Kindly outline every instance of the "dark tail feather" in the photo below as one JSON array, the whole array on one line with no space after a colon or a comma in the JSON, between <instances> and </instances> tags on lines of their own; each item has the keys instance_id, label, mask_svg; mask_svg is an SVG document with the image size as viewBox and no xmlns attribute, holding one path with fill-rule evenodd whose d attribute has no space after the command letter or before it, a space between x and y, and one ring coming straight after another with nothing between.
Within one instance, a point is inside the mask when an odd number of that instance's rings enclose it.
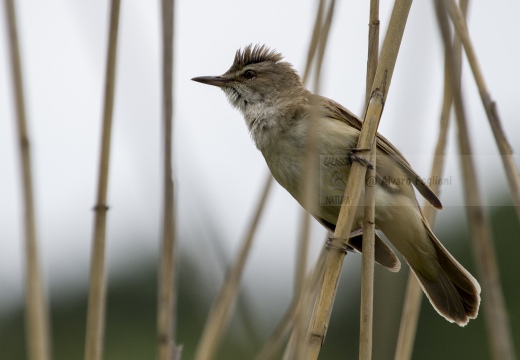
<instances>
[{"instance_id":1,"label":"dark tail feather","mask_svg":"<svg viewBox=\"0 0 520 360\"><path fill-rule=\"evenodd\" d=\"M419 272L412 268L418 279L425 293L436 310L450 322L454 322L461 326L466 325L470 319L476 318L480 303L480 287L478 283L468 271L458 263L455 259L444 247L434 235L427 224L424 225L435 248L440 267L438 273L437 279L431 280L420 274Z\"/></svg>"}]
</instances>

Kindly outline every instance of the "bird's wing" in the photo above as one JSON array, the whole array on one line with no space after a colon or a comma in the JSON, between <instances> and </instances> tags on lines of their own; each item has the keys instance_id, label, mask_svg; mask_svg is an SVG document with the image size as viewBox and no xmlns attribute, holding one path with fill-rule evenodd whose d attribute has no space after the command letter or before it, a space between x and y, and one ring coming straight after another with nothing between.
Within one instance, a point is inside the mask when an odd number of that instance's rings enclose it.
<instances>
[{"instance_id":1,"label":"bird's wing","mask_svg":"<svg viewBox=\"0 0 520 360\"><path fill-rule=\"evenodd\" d=\"M377 147L384 153L392 157L402 168L413 184L421 194L431 205L437 209L442 209L442 204L436 195L418 174L413 170L408 162L400 152L384 137L378 133L377 136ZM359 130L361 130L362 122L358 117L336 102L327 98L317 95L313 95L314 99L312 100L319 102L326 111L328 117L342 121Z\"/></svg>"}]
</instances>

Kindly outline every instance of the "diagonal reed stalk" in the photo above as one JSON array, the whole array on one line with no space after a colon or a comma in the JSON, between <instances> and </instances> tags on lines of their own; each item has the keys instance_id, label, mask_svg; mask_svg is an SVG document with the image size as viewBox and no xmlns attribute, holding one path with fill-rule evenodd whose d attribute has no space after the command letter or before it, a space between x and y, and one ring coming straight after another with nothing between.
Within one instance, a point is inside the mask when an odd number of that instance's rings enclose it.
<instances>
[{"instance_id":1,"label":"diagonal reed stalk","mask_svg":"<svg viewBox=\"0 0 520 360\"><path fill-rule=\"evenodd\" d=\"M357 206L367 170L360 164L353 163L345 193L345 202L342 208L334 236L327 245L328 252L326 254L325 271L321 281L313 311L308 336L307 348L305 352L308 359L317 359L325 337L336 292L343 260L348 244L348 238L352 228L354 211L349 211ZM377 125L383 110L383 92L379 90L373 91L365 119L364 128L357 144L361 148L367 149L371 147L377 130ZM348 209L343 212L343 208Z\"/></svg>"},{"instance_id":2,"label":"diagonal reed stalk","mask_svg":"<svg viewBox=\"0 0 520 360\"><path fill-rule=\"evenodd\" d=\"M312 209L313 203L316 193L316 184L314 176L314 164L318 162L317 145L317 131L318 125L317 120L312 115L308 117L311 119L308 129L308 135L306 139L306 157L303 171L304 191L304 197L303 202L306 209ZM305 311L296 311L294 314L294 330L292 334L285 353L285 357L292 359L294 353L297 349L297 346L304 337L305 333L297 330L304 329L302 325L305 321ZM300 266L296 269L298 278L302 283L295 285L298 287L293 296L295 299L300 298L303 300L303 283L306 274L306 268L303 267L303 256L308 255L300 249L299 253L300 257L296 263ZM310 216L305 209L304 212L303 230L303 235L299 243L303 247L308 248L310 227ZM317 87L319 82L314 83ZM294 304L298 307L298 302ZM323 51L323 47L319 51Z\"/></svg>"},{"instance_id":3,"label":"diagonal reed stalk","mask_svg":"<svg viewBox=\"0 0 520 360\"><path fill-rule=\"evenodd\" d=\"M263 204L267 198L272 181L272 177L269 173L268 182L261 195L262 199L253 217L254 227L244 240L243 246L218 295L215 300L203 331L196 355L196 359L209 359L213 358L221 339L224 328L229 318L236 294L243 267L248 256L251 245L246 243L253 240L256 224L263 210ZM325 44L318 49L319 43L326 43L334 6L329 7L327 19L323 26L326 30L327 36L322 35L322 16L325 0L320 0L319 8L308 52L307 62L304 75L303 82L307 82L311 67L317 51L319 56L323 57ZM310 225L310 216L304 212L302 216L302 224L296 264L295 281L295 299L299 299L299 294L303 292ZM281 345L285 337L280 337L281 334L287 334L294 319L298 301L293 301L273 335L258 355L258 359L269 358L274 355Z\"/></svg>"},{"instance_id":4,"label":"diagonal reed stalk","mask_svg":"<svg viewBox=\"0 0 520 360\"><path fill-rule=\"evenodd\" d=\"M162 247L159 274L158 312L157 317L158 347L158 360L179 360L181 353L181 348L176 346L176 330L177 272L176 261L177 257L175 233L175 206L173 173L172 146L173 114L173 66L174 24L174 0L161 0L161 6L162 17L163 63L162 93L163 99L162 103L163 109L163 162L163 226Z\"/></svg>"},{"instance_id":5,"label":"diagonal reed stalk","mask_svg":"<svg viewBox=\"0 0 520 360\"><path fill-rule=\"evenodd\" d=\"M272 334L266 342L256 358L258 360L274 359L280 348L285 341L291 330L295 328L295 324L303 321L304 308L303 303L305 303L304 299L311 297L315 286L310 285L317 279L317 274L315 270L313 274L306 278L307 258L311 215L306 211L302 209L302 222L300 227L300 231L295 268L295 282L293 298L286 312ZM329 5L328 14L324 24L322 18L325 5L325 0L320 0L314 26L313 32L308 50L307 61L302 81L305 85L309 77L311 67L318 51L317 56L322 60L325 49L331 24L333 11L333 4ZM306 159L304 180L305 186L306 202L313 198L312 177L312 172L309 170L314 159L313 154L312 135L307 145L310 150ZM298 340L294 340L300 335L293 332L284 357L292 357ZM316 77L315 87L319 87L319 74ZM315 69L319 73L319 66ZM320 42L322 45L317 48Z\"/></svg>"},{"instance_id":6,"label":"diagonal reed stalk","mask_svg":"<svg viewBox=\"0 0 520 360\"><path fill-rule=\"evenodd\" d=\"M20 161L23 185L25 252L25 301L26 323L27 352L29 360L51 360L49 315L47 301L41 276L37 241L31 160L30 143L26 118L22 71L21 64L15 6L12 0L4 0L8 38L10 51L10 57L17 122L17 129L19 141Z\"/></svg>"},{"instance_id":7,"label":"diagonal reed stalk","mask_svg":"<svg viewBox=\"0 0 520 360\"><path fill-rule=\"evenodd\" d=\"M269 173L265 181L264 187L262 192L248 231L246 235L232 267L227 274L225 281L213 303L212 307L206 321L201 338L195 354L195 359L200 360L211 359L215 357L218 346L225 332L226 327L230 317L232 308L236 298L239 284L247 258L253 243L255 233L269 193L270 188L273 182L272 176Z\"/></svg>"},{"instance_id":8,"label":"diagonal reed stalk","mask_svg":"<svg viewBox=\"0 0 520 360\"><path fill-rule=\"evenodd\" d=\"M292 328L299 312L308 307L305 300L312 299L321 273L322 273L324 262L323 263L324 257L322 255L317 264L305 280L299 297L294 296L290 305L284 316L260 352L255 359L258 360L269 360L277 358L276 356ZM288 350L286 349L287 356L283 358L291 358Z\"/></svg>"},{"instance_id":9,"label":"diagonal reed stalk","mask_svg":"<svg viewBox=\"0 0 520 360\"><path fill-rule=\"evenodd\" d=\"M315 164L319 162L317 150L318 116L311 113L309 117L310 121L306 141L306 156L303 173L304 189L305 189L303 201L306 209L312 209L316 205L314 201L318 184L316 183L315 172ZM284 353L284 358L291 359L301 357L301 346L304 342L306 326L309 312L304 309L310 308L311 300L314 296L314 291L303 293L295 293L295 298L300 298L300 302L297 303L298 309L295 313L293 327L293 331ZM327 5L323 6L327 8L325 18L321 21L315 23L323 25L319 28L315 27L314 32L319 32L318 39L317 50L315 58L310 60L314 60L314 82L313 89L314 93L319 93L320 89L320 78L325 51L328 41L334 13L335 4L335 0L330 0ZM310 215L306 214L308 221L304 224L310 227ZM305 269L297 269L304 272L300 277L305 277ZM311 112L315 110L311 108ZM306 241L309 241L308 236Z\"/></svg>"},{"instance_id":10,"label":"diagonal reed stalk","mask_svg":"<svg viewBox=\"0 0 520 360\"><path fill-rule=\"evenodd\" d=\"M306 72L302 81L304 84L308 81L309 70L314 62L315 70L314 92L318 94L320 83L320 74L326 46L334 12L334 0L329 3L326 17L323 21L317 17L308 51L308 55L306 67ZM302 209L302 224L298 227L301 229L298 243L295 276L294 297L298 297L303 287L303 283L306 276L307 260L310 233L311 217L309 213L304 209ZM312 123L310 128L306 146L306 157L303 176L305 185L304 202L307 208L312 207L312 200L315 195L315 189L313 181L313 164L317 162L316 153L315 123ZM320 0L319 9L324 7L324 0ZM318 11L318 16L321 16L322 11Z\"/></svg>"},{"instance_id":11,"label":"diagonal reed stalk","mask_svg":"<svg viewBox=\"0 0 520 360\"><path fill-rule=\"evenodd\" d=\"M297 298L301 292L304 286L307 266L307 261L310 237L311 215L303 209L301 211L301 222L299 226L300 232L298 236L298 240L296 252L295 270L294 283L293 294L293 298Z\"/></svg>"},{"instance_id":12,"label":"diagonal reed stalk","mask_svg":"<svg viewBox=\"0 0 520 360\"><path fill-rule=\"evenodd\" d=\"M112 0L111 4L110 13L109 36L106 67L104 104L100 162L97 201L94 208L95 214L94 234L92 246L90 281L88 306L85 355L85 360L100 360L103 356L103 350L105 319L106 295L105 239L106 235L106 217L108 209L106 202L107 196L111 133L114 98L118 28L120 8L120 0Z\"/></svg>"},{"instance_id":13,"label":"diagonal reed stalk","mask_svg":"<svg viewBox=\"0 0 520 360\"><path fill-rule=\"evenodd\" d=\"M395 355L394 360L407 360L412 358L413 346L415 339L420 310L423 292L414 274L409 271L407 288L406 290ZM430 173L430 178L441 177L443 172L448 130L450 119L450 114L453 102L453 95L452 80L450 79L451 73L448 68L450 65L449 53L445 51L444 66L444 84L443 101L441 109L439 132L435 149L433 162ZM436 211L427 201L423 207L424 216L432 229L434 228ZM461 63L461 46L459 37L455 36L453 42L454 55L456 64L460 69ZM440 194L440 184L434 181L431 186L432 191L438 195ZM467 0L461 0L460 5L465 14L467 8Z\"/></svg>"},{"instance_id":14,"label":"diagonal reed stalk","mask_svg":"<svg viewBox=\"0 0 520 360\"><path fill-rule=\"evenodd\" d=\"M335 0L330 0L327 11L323 26L319 32L319 39L317 52L317 58L315 62L314 87L314 93L320 93L320 84L321 72L325 50L328 42L330 30L334 13L335 4Z\"/></svg>"},{"instance_id":15,"label":"diagonal reed stalk","mask_svg":"<svg viewBox=\"0 0 520 360\"><path fill-rule=\"evenodd\" d=\"M359 359L368 360L372 359L373 323L374 270L375 252L375 186L365 186L365 204L363 229L361 287L360 332L359 353ZM366 107L370 100L370 90L372 87L377 69L378 54L379 48L379 0L371 0L370 5L367 67L366 94ZM366 172L365 184L370 184L370 179L375 179L376 175L376 154L375 147L373 144L370 153L370 163L374 166Z\"/></svg>"},{"instance_id":16,"label":"diagonal reed stalk","mask_svg":"<svg viewBox=\"0 0 520 360\"><path fill-rule=\"evenodd\" d=\"M450 42L450 32L447 13L454 14L453 4L440 0L436 5L437 14L446 51L450 53L450 63L448 68L451 72L453 84L454 104L458 130L458 138L464 182L464 191L468 221L473 241L473 248L477 270L482 286L482 292L484 313L490 346L493 359L512 360L516 358L515 351L503 296L500 279L489 222L483 208L474 164L465 111L463 104L460 86L460 70L455 62ZM463 45L462 33L459 32Z\"/></svg>"},{"instance_id":17,"label":"diagonal reed stalk","mask_svg":"<svg viewBox=\"0 0 520 360\"><path fill-rule=\"evenodd\" d=\"M304 72L302 79L304 84L306 83L309 77L313 62L315 56L322 31L323 12L325 7L325 0L319 0L318 10L316 14L312 35L308 50L306 64Z\"/></svg>"},{"instance_id":18,"label":"diagonal reed stalk","mask_svg":"<svg viewBox=\"0 0 520 360\"><path fill-rule=\"evenodd\" d=\"M285 339L285 337L292 328L292 333L282 358L289 359L295 358L301 340L305 335L305 328L303 324L307 321L305 315L310 301L313 297L315 286L309 287L309 282L318 277L315 270L312 276L307 277L307 283L305 283L306 273L306 259L309 240L310 222L311 217L307 210L302 210L302 218L301 233L296 264L295 288L293 299L280 323L259 354L258 359L273 358ZM320 73L326 47L333 18L335 1L331 0L328 5L325 19L321 19L325 6L325 0L320 0L312 37L309 46L307 61L303 78L303 84L307 82L313 61L315 65L314 84L314 92L319 93ZM306 147L306 155L303 178L304 184L304 202L306 208L312 208L316 190L316 185L314 181L313 164L317 163L316 142L316 129L317 123L313 121L310 125Z\"/></svg>"},{"instance_id":19,"label":"diagonal reed stalk","mask_svg":"<svg viewBox=\"0 0 520 360\"><path fill-rule=\"evenodd\" d=\"M345 201L341 208L334 236L329 244L325 262L325 271L323 275L312 315L309 331L306 355L308 359L317 359L326 334L341 269L354 219L355 213L364 183L367 169L361 164L354 162L351 169L345 192ZM363 126L358 142L357 147L361 149L370 149L374 143L379 122L389 88L402 37L411 5L411 0L397 0L394 5L387 34L383 45L375 77L370 93L370 99ZM366 157L370 150L361 150L361 155Z\"/></svg>"},{"instance_id":20,"label":"diagonal reed stalk","mask_svg":"<svg viewBox=\"0 0 520 360\"><path fill-rule=\"evenodd\" d=\"M319 257L311 273L307 278L302 292L300 295L299 299L295 298L296 303L295 312L292 325L293 327L291 336L283 355L283 360L289 360L306 358L304 353L305 345L306 324L308 324L309 318L309 309L311 309L316 293L320 279L323 273L325 264L325 257L322 253Z\"/></svg>"},{"instance_id":21,"label":"diagonal reed stalk","mask_svg":"<svg viewBox=\"0 0 520 360\"><path fill-rule=\"evenodd\" d=\"M520 219L520 176L513 158L513 152L502 127L496 104L492 99L487 87L470 38L464 14L459 8L453 0L445 1L448 13L454 25L456 31L462 42L467 58L475 79L481 98L484 107L501 156L504 168L509 185L518 218Z\"/></svg>"},{"instance_id":22,"label":"diagonal reed stalk","mask_svg":"<svg viewBox=\"0 0 520 360\"><path fill-rule=\"evenodd\" d=\"M214 357L228 321L234 304L243 268L248 257L256 229L273 181L271 174L269 173L263 190L260 196L260 201L253 215L249 232L244 238L241 249L218 294L214 301L204 327L203 332L196 351L196 359L201 360L210 359ZM306 265L307 247L310 219L305 220L308 215L304 214L304 223L301 235L300 249L298 253L295 289L303 287L302 282ZM309 47L306 67L303 82L307 81L310 72L312 61L316 53L320 36L321 19L325 0L320 0L319 8L312 37ZM262 358L270 358L277 350L281 344L280 338L277 336L268 340L258 357ZM274 334L286 333L296 309L297 302L293 300L293 304L289 308Z\"/></svg>"}]
</instances>

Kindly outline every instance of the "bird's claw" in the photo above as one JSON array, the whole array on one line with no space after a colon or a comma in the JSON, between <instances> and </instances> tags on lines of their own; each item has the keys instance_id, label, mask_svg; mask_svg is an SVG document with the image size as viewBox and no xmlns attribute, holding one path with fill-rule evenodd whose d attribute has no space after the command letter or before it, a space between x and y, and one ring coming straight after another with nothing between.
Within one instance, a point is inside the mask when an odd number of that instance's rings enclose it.
<instances>
[{"instance_id":1,"label":"bird's claw","mask_svg":"<svg viewBox=\"0 0 520 360\"><path fill-rule=\"evenodd\" d=\"M351 152L348 154L348 158L351 165L355 160L363 165L367 166L368 169L374 169L374 167L372 163L371 163L365 158L356 154L356 152L369 150L371 149L352 148Z\"/></svg>"}]
</instances>

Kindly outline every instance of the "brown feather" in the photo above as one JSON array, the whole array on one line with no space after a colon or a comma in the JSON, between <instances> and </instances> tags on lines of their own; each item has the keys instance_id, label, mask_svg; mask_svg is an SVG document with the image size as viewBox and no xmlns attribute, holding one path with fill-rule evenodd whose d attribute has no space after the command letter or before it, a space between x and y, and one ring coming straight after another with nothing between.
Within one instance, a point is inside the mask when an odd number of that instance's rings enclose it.
<instances>
[{"instance_id":1,"label":"brown feather","mask_svg":"<svg viewBox=\"0 0 520 360\"><path fill-rule=\"evenodd\" d=\"M442 204L436 195L418 174L413 170L408 162L400 152L384 137L378 133L377 136L377 148L384 154L393 158L405 172L411 182L428 202L437 209L442 209ZM354 128L360 131L362 126L362 121L355 115L339 104L332 100L316 95L312 97L316 97L329 112L329 117L347 123Z\"/></svg>"}]
</instances>

